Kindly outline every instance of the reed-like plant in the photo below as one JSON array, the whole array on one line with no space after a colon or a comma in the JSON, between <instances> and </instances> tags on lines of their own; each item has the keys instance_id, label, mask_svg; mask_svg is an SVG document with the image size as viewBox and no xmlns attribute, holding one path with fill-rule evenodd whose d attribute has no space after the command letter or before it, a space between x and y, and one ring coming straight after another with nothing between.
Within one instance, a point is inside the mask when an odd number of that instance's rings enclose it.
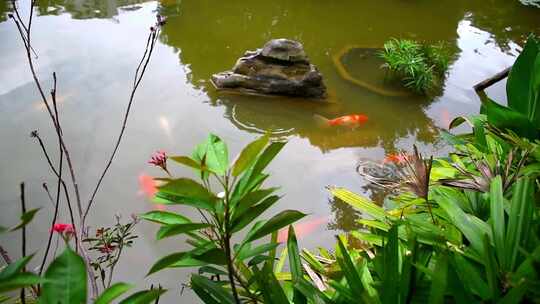
<instances>
[{"instance_id":1,"label":"reed-like plant","mask_svg":"<svg viewBox=\"0 0 540 304\"><path fill-rule=\"evenodd\" d=\"M435 89L441 84L450 61L450 56L445 45L441 42L433 45L421 44L413 40L393 38L384 44L384 48L380 53L381 58L386 62L382 67L387 69L396 77L402 80L403 84L408 88L419 94L426 94Z\"/></svg>"}]
</instances>

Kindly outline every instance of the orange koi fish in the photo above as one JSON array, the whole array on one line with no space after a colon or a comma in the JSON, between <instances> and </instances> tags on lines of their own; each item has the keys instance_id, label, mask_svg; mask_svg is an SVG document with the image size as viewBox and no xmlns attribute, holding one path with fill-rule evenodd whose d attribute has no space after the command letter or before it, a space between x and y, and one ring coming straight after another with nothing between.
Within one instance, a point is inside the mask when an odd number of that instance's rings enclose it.
<instances>
[{"instance_id":1,"label":"orange koi fish","mask_svg":"<svg viewBox=\"0 0 540 304\"><path fill-rule=\"evenodd\" d=\"M364 124L368 121L368 116L361 114L355 114L347 115L339 117L332 119L328 119L320 115L315 114L314 117L317 122L322 126L356 126Z\"/></svg>"},{"instance_id":2,"label":"orange koi fish","mask_svg":"<svg viewBox=\"0 0 540 304\"><path fill-rule=\"evenodd\" d=\"M444 108L443 108L441 112L441 120L445 128L449 128L449 126L452 120L449 113L448 109Z\"/></svg>"},{"instance_id":3,"label":"orange koi fish","mask_svg":"<svg viewBox=\"0 0 540 304\"><path fill-rule=\"evenodd\" d=\"M329 216L323 216L325 217L320 217L299 223L293 225L297 238L299 239L314 232L318 228L329 221ZM288 236L288 227L281 229L278 233L277 242L282 243L287 242Z\"/></svg>"},{"instance_id":4,"label":"orange koi fish","mask_svg":"<svg viewBox=\"0 0 540 304\"><path fill-rule=\"evenodd\" d=\"M389 154L384 158L383 163L383 164L390 163L401 164L405 163L408 159L408 156L404 154L399 153L397 154Z\"/></svg>"},{"instance_id":5,"label":"orange koi fish","mask_svg":"<svg viewBox=\"0 0 540 304\"><path fill-rule=\"evenodd\" d=\"M156 183L154 179L150 176L144 173L143 173L139 175L139 185L140 189L138 193L140 195L145 195L148 199L152 199L156 194L158 191ZM160 204L156 204L155 209L163 211L164 209L165 211L165 206Z\"/></svg>"}]
</instances>

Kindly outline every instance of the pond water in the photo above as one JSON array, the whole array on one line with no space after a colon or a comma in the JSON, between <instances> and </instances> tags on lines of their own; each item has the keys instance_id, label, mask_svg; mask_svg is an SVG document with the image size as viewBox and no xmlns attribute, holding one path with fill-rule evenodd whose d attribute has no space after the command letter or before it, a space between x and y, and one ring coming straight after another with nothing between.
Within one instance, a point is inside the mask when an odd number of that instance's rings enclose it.
<instances>
[{"instance_id":1,"label":"pond water","mask_svg":"<svg viewBox=\"0 0 540 304\"><path fill-rule=\"evenodd\" d=\"M456 116L478 113L479 102L472 89L472 85L512 65L528 32L540 33L540 9L505 0L404 1L400 0L356 1L323 1L301 0L248 1L242 0L221 1L199 0L144 2L135 0L51 1L39 0L32 39L38 55L38 74L48 88L52 82L51 72L57 72L59 103L66 140L71 149L83 197L88 197L111 149L120 126L136 64L142 54L147 33L157 11L168 18L145 77L137 94L123 144L92 210L92 224L112 224L114 214L140 213L153 208L138 184L141 176L161 174L145 162L155 150L162 149L172 154L187 154L212 131L228 143L232 155L247 143L269 129L276 138L287 139L289 143L271 166L269 184L282 186L283 199L268 215L287 208L300 210L311 215L305 220L312 224L300 241L303 247L330 246L336 233L353 228L358 214L340 202L333 202L323 188L327 185L344 186L380 201L382 194L363 182L354 170L360 160L381 161L386 154L409 149L416 143L425 154L440 154L446 147L436 134ZM30 252L43 246L48 232L50 204L41 186L43 182L55 184L38 147L28 133L37 129L46 140L52 155L55 149L53 130L35 89L15 26L5 17L10 8L4 0L0 4L0 185L1 225L13 223L19 214L18 183L25 181L28 189L27 200L31 207L44 207L31 228ZM445 41L454 54L442 91L434 97L390 97L375 93L342 78L334 64L335 56L351 45L377 49L390 37L408 38L429 42ZM302 42L310 59L323 73L329 92L329 101L324 103L288 98L245 97L217 92L209 82L210 75L231 68L243 51L257 49L270 39L284 37ZM121 263L116 279L141 283L159 282L173 290L166 296L166 303L177 297L189 270L171 270L148 278L144 277L152 261L168 253L185 248L180 240L154 241L156 226L143 223L136 228L140 238ZM316 114L331 118L361 112L369 117L368 123L357 129L320 129L312 116ZM2 244L11 252L17 252L19 236L2 236ZM488 90L493 98L504 102L504 82ZM351 74L368 79L375 69L360 70L351 64ZM190 291L185 291L183 301L196 302ZM175 175L191 175L186 169L174 168ZM25 9L29 1L20 1Z\"/></svg>"}]
</instances>

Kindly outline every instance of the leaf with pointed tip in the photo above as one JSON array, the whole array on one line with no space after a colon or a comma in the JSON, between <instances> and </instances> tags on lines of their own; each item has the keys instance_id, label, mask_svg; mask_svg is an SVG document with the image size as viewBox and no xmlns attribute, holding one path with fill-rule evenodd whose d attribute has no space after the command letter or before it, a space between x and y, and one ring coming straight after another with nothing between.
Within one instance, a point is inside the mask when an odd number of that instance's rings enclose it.
<instances>
[{"instance_id":1,"label":"leaf with pointed tip","mask_svg":"<svg viewBox=\"0 0 540 304\"><path fill-rule=\"evenodd\" d=\"M0 281L9 279L11 277L16 275L20 273L23 268L27 265L32 258L33 258L34 254L32 254L8 264L0 273Z\"/></svg>"},{"instance_id":2,"label":"leaf with pointed tip","mask_svg":"<svg viewBox=\"0 0 540 304\"><path fill-rule=\"evenodd\" d=\"M257 139L249 144L243 149L238 158L235 162L233 166L232 175L234 176L238 176L241 174L254 163L260 153L269 142L269 135L267 134Z\"/></svg>"},{"instance_id":3,"label":"leaf with pointed tip","mask_svg":"<svg viewBox=\"0 0 540 304\"><path fill-rule=\"evenodd\" d=\"M19 289L25 287L42 283L47 282L44 279L32 273L25 272L23 273L19 273L8 278L4 280L0 280L0 293L8 292Z\"/></svg>"},{"instance_id":4,"label":"leaf with pointed tip","mask_svg":"<svg viewBox=\"0 0 540 304\"><path fill-rule=\"evenodd\" d=\"M135 293L131 295L127 298L121 301L119 304L148 304L155 301L164 293L167 292L165 291L167 290L159 288L161 289L153 289L140 291Z\"/></svg>"},{"instance_id":5,"label":"leaf with pointed tip","mask_svg":"<svg viewBox=\"0 0 540 304\"><path fill-rule=\"evenodd\" d=\"M162 226L159 230L157 234L157 239L160 240L164 238L180 234L182 234L209 227L213 226L211 224L203 223L186 223L184 224L179 224Z\"/></svg>"},{"instance_id":6,"label":"leaf with pointed tip","mask_svg":"<svg viewBox=\"0 0 540 304\"><path fill-rule=\"evenodd\" d=\"M303 273L299 251L296 237L294 229L292 225L289 226L288 235L287 246L289 254L289 265L292 277L293 284L300 281L303 277ZM293 303L307 303L307 300L304 294L295 288L293 294Z\"/></svg>"},{"instance_id":7,"label":"leaf with pointed tip","mask_svg":"<svg viewBox=\"0 0 540 304\"><path fill-rule=\"evenodd\" d=\"M183 204L193 206L197 208L209 210L214 210L214 205L217 198L203 186L195 181L187 178L179 178L171 181L160 187L157 196L166 200L164 203L173 204Z\"/></svg>"},{"instance_id":8,"label":"leaf with pointed tip","mask_svg":"<svg viewBox=\"0 0 540 304\"><path fill-rule=\"evenodd\" d=\"M141 218L160 224L168 225L181 224L190 223L191 220L179 214L171 212L165 211L159 211L151 211L144 214L140 215Z\"/></svg>"},{"instance_id":9,"label":"leaf with pointed tip","mask_svg":"<svg viewBox=\"0 0 540 304\"><path fill-rule=\"evenodd\" d=\"M228 168L228 150L226 144L217 136L213 134L210 134L207 140L206 149L206 165L209 170L221 176L225 174Z\"/></svg>"},{"instance_id":10,"label":"leaf with pointed tip","mask_svg":"<svg viewBox=\"0 0 540 304\"><path fill-rule=\"evenodd\" d=\"M254 230L251 230L246 239L246 242L250 242L263 237L288 225L293 223L307 215L295 210L284 210L273 217L267 221L261 226Z\"/></svg>"},{"instance_id":11,"label":"leaf with pointed tip","mask_svg":"<svg viewBox=\"0 0 540 304\"><path fill-rule=\"evenodd\" d=\"M237 214L237 215L232 221L231 226L231 230L233 233L242 230L243 228L251 223L265 211L277 202L281 197L273 195L267 198L262 202L254 206L249 208L242 213Z\"/></svg>"},{"instance_id":12,"label":"leaf with pointed tip","mask_svg":"<svg viewBox=\"0 0 540 304\"><path fill-rule=\"evenodd\" d=\"M192 168L195 169L199 170L203 170L203 168L200 163L187 156L173 156L169 158L176 162Z\"/></svg>"},{"instance_id":13,"label":"leaf with pointed tip","mask_svg":"<svg viewBox=\"0 0 540 304\"><path fill-rule=\"evenodd\" d=\"M48 281L43 284L41 299L44 303L64 304L79 303L86 303L87 299L87 287L86 266L83 259L68 247L50 265L46 271L44 277Z\"/></svg>"},{"instance_id":14,"label":"leaf with pointed tip","mask_svg":"<svg viewBox=\"0 0 540 304\"><path fill-rule=\"evenodd\" d=\"M108 288L98 297L94 303L95 304L106 304L110 303L133 287L134 285L119 282L114 284Z\"/></svg>"},{"instance_id":15,"label":"leaf with pointed tip","mask_svg":"<svg viewBox=\"0 0 540 304\"><path fill-rule=\"evenodd\" d=\"M243 246L240 251L237 255L237 259L241 261L243 261L249 258L265 253L274 249L279 246L279 243L266 243L268 244L263 244L258 246L254 248L251 248L251 246Z\"/></svg>"},{"instance_id":16,"label":"leaf with pointed tip","mask_svg":"<svg viewBox=\"0 0 540 304\"><path fill-rule=\"evenodd\" d=\"M191 285L194 291L200 296L204 299L211 299L214 301L204 302L207 303L235 304L235 301L232 295L225 289L220 285L214 282L203 276L194 274L191 277Z\"/></svg>"},{"instance_id":17,"label":"leaf with pointed tip","mask_svg":"<svg viewBox=\"0 0 540 304\"><path fill-rule=\"evenodd\" d=\"M41 208L34 208L36 209L32 209L22 214L20 218L21 222L19 224L9 230L12 232L22 228L31 222L35 215Z\"/></svg>"}]
</instances>

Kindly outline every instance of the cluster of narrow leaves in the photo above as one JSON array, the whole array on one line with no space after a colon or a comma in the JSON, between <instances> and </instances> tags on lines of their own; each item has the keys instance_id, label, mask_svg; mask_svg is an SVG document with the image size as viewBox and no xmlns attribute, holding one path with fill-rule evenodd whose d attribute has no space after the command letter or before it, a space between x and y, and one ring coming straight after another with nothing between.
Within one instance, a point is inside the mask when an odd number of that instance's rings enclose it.
<instances>
[{"instance_id":1,"label":"cluster of narrow leaves","mask_svg":"<svg viewBox=\"0 0 540 304\"><path fill-rule=\"evenodd\" d=\"M440 84L449 64L450 56L448 49L442 42L432 45L422 44L412 40L394 38L384 43L384 48L379 55L385 62L384 67L402 79L403 84L408 88L420 94L426 94L435 89Z\"/></svg>"},{"instance_id":2,"label":"cluster of narrow leaves","mask_svg":"<svg viewBox=\"0 0 540 304\"><path fill-rule=\"evenodd\" d=\"M172 253L160 259L150 268L149 275L166 268L187 267L198 267L198 273L191 276L190 286L205 303L221 303L258 302L283 295L273 271L277 244L277 231L304 217L303 213L293 210L285 210L267 219L259 219L263 213L277 202L280 197L274 194L277 188L267 188L262 185L269 175L263 171L285 145L281 142L270 142L268 135L262 136L246 146L234 162L230 162L227 145L217 136L211 134L206 141L198 145L191 156L173 156L169 158L175 162L193 169L199 181L187 178L160 178L164 184L159 187L154 202L166 205L183 205L198 210L200 218L195 220L178 213L166 211L151 211L140 216L145 219L160 224L156 239L182 236L186 238L185 242L192 246L191 250Z\"/></svg>"},{"instance_id":3,"label":"cluster of narrow leaves","mask_svg":"<svg viewBox=\"0 0 540 304\"><path fill-rule=\"evenodd\" d=\"M12 262L4 267L0 272L0 299L4 302L12 299L13 291L25 288L29 291L25 302L33 302L57 304L87 303L87 275L86 266L83 258L70 248L66 241L66 246L62 253L52 261L42 276L26 270L35 253ZM115 283L108 288L96 299L91 299L93 303L102 304L112 303L134 286L126 283ZM119 302L123 304L133 303L144 304L154 302L165 291L161 289L151 289L136 292L126 297ZM38 209L33 209L22 215L20 224L9 230L16 230L30 224Z\"/></svg>"},{"instance_id":4,"label":"cluster of narrow leaves","mask_svg":"<svg viewBox=\"0 0 540 304\"><path fill-rule=\"evenodd\" d=\"M330 187L330 192L365 215L359 222L365 229L351 232L348 247L345 239L339 238L334 255L323 249L318 255L303 250L302 257L314 274L307 271L310 281L332 299L327 303L425 303L518 303L539 301L540 271L540 215L537 198L539 194L540 160L536 157L538 146L513 134L494 133L492 128L477 124L473 134L451 138L457 151L446 158L434 159L429 184L429 210L426 200L411 190L387 199L384 208L357 194L342 188Z\"/></svg>"},{"instance_id":5,"label":"cluster of narrow leaves","mask_svg":"<svg viewBox=\"0 0 540 304\"><path fill-rule=\"evenodd\" d=\"M133 234L133 230L138 221L138 217L132 216L131 221L125 224L120 223L120 216L116 216L116 222L114 226L110 227L102 227L96 230L95 236L83 240L83 242L90 244L88 250L95 253L97 256L91 261L90 265L100 275L95 278L101 281L103 288L110 287L114 270L122 255L124 248L132 246L134 241L138 236ZM108 275L106 272L108 269Z\"/></svg>"}]
</instances>

